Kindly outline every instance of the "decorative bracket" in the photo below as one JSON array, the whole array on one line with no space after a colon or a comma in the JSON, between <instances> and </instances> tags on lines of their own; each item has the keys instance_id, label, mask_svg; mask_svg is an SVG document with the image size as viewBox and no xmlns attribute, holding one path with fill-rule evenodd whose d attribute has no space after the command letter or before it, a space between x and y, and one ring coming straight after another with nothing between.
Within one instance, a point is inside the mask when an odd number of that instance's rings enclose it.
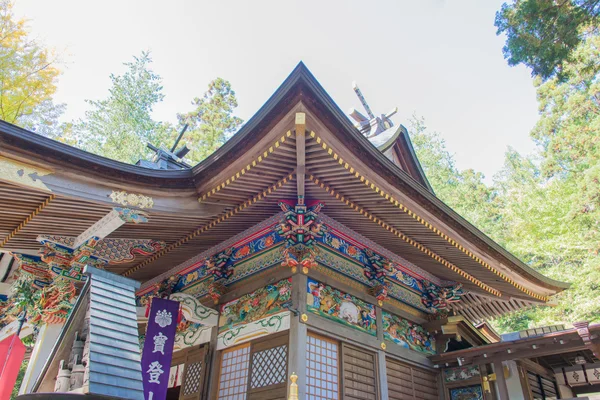
<instances>
[{"instance_id":1,"label":"decorative bracket","mask_svg":"<svg viewBox=\"0 0 600 400\"><path fill-rule=\"evenodd\" d=\"M285 239L285 245L283 249L284 260L282 266L290 267L295 274L298 266L302 267L303 272L307 274L309 269L317 265L315 259L318 250L316 246L317 239L323 236L326 228L322 223L318 222L318 214L324 204L317 201L310 204L296 204L293 208L290 202L280 200L279 204L281 208L285 213L284 220L275 228L278 234Z\"/></svg>"},{"instance_id":2,"label":"decorative bracket","mask_svg":"<svg viewBox=\"0 0 600 400\"><path fill-rule=\"evenodd\" d=\"M385 280L386 276L394 271L390 261L368 248L367 247L364 251L368 261L363 270L365 277L371 281L372 286L370 290L370 294L377 298L379 306L382 306L384 301L388 299L388 284Z\"/></svg>"},{"instance_id":3,"label":"decorative bracket","mask_svg":"<svg viewBox=\"0 0 600 400\"><path fill-rule=\"evenodd\" d=\"M432 308L438 312L443 311L449 311L451 303L458 302L464 294L462 287L462 284L456 284L452 286L440 287L430 282L423 280L424 291L422 297L422 303L428 308Z\"/></svg>"}]
</instances>

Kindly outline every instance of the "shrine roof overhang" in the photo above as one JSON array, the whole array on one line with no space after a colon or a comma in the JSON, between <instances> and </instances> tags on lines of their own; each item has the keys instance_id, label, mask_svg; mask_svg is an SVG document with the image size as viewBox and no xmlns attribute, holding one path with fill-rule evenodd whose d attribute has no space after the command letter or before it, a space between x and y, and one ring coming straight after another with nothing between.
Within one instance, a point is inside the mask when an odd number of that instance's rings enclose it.
<instances>
[{"instance_id":1,"label":"shrine roof overhang","mask_svg":"<svg viewBox=\"0 0 600 400\"><path fill-rule=\"evenodd\" d=\"M597 359L600 352L600 324L590 324L583 322L574 324L574 328L542 334L537 336L521 338L514 340L502 341L430 356L429 358L437 367L461 365L476 365L492 363L498 361L537 358L586 350L591 351Z\"/></svg>"},{"instance_id":2,"label":"shrine roof overhang","mask_svg":"<svg viewBox=\"0 0 600 400\"><path fill-rule=\"evenodd\" d=\"M569 285L545 277L529 267L478 230L437 198L419 176L420 169L405 129L399 129L378 149L354 127L305 66L301 62L259 111L225 144L201 163L189 170L171 171L153 170L109 160L48 139L6 123L0 123L0 166L13 175L1 188L7 195L0 206L4 211L18 204L19 212L6 215L5 237L52 195L51 205L38 213L26 228L9 238L4 247L33 249L40 246L34 239L39 234L76 235L130 195L138 199L150 199L152 204L146 208L150 221L143 226L123 226L109 236L116 238L150 238L167 242L164 251L130 263L108 268L144 282L276 214L279 200L297 198L301 185L305 198L323 200L327 215L443 280L462 283L469 292L463 305L456 308L459 313L470 313L471 320L478 321L543 301ZM298 163L295 116L298 112L305 115L306 136L303 140L303 166ZM382 153L394 148L404 151L410 167L403 169ZM6 167L5 159L26 164L26 172L13 166ZM114 193L120 191L122 196L114 200ZM12 184L27 186L17 190Z\"/></svg>"},{"instance_id":3,"label":"shrine roof overhang","mask_svg":"<svg viewBox=\"0 0 600 400\"><path fill-rule=\"evenodd\" d=\"M409 173L409 175L419 182L423 186L433 193L433 189L428 180L417 157L408 132L405 126L401 125L396 127L392 127L378 135L369 139L372 144L382 153L386 155L389 154L396 159L403 170Z\"/></svg>"}]
</instances>

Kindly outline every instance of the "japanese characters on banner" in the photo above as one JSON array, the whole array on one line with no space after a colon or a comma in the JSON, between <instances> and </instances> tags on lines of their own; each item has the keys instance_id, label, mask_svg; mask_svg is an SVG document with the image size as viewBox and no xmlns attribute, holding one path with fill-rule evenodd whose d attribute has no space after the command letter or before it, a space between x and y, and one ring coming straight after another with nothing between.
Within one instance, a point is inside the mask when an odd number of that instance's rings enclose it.
<instances>
[{"instance_id":1,"label":"japanese characters on banner","mask_svg":"<svg viewBox=\"0 0 600 400\"><path fill-rule=\"evenodd\" d=\"M151 306L142 356L142 371L145 400L164 400L166 396L169 380L174 342L176 331L179 308L179 302L154 297L152 300Z\"/></svg>"}]
</instances>

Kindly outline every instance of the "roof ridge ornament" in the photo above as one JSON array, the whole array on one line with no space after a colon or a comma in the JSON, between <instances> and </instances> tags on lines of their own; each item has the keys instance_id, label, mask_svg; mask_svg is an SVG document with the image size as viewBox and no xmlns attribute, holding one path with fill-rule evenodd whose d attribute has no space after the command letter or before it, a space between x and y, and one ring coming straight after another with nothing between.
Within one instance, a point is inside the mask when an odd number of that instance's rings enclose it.
<instances>
[{"instance_id":1,"label":"roof ridge ornament","mask_svg":"<svg viewBox=\"0 0 600 400\"><path fill-rule=\"evenodd\" d=\"M355 126L360 132L368 138L376 136L385 131L393 127L394 123L391 119L392 116L397 113L398 109L396 106L393 110L386 114L382 114L379 116L375 116L355 81L352 85L355 92L366 112L368 117L365 116L357 110L353 108L349 110L349 115L356 121Z\"/></svg>"}]
</instances>

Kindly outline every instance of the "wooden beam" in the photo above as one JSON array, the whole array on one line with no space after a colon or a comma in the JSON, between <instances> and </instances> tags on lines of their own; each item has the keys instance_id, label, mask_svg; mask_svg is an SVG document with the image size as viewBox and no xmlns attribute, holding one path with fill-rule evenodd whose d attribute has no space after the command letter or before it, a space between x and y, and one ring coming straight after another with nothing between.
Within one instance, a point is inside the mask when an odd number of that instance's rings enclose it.
<instances>
[{"instance_id":1,"label":"wooden beam","mask_svg":"<svg viewBox=\"0 0 600 400\"><path fill-rule=\"evenodd\" d=\"M488 363L498 361L503 361L527 358L544 356L587 349L585 345L579 341L573 341L561 345L553 343L539 347L535 349L531 348L529 350L525 350L521 347L515 347L509 354L507 350L496 353L490 351L490 354L487 358L482 356L474 357L470 362L474 364Z\"/></svg>"},{"instance_id":2,"label":"wooden beam","mask_svg":"<svg viewBox=\"0 0 600 400\"><path fill-rule=\"evenodd\" d=\"M305 143L306 139L306 124L305 122L306 118L305 113L297 112L295 118L296 148L296 154L297 166L296 170L297 180L297 190L298 204L304 204L305 188L305 169L306 159L305 155L306 151Z\"/></svg>"},{"instance_id":3,"label":"wooden beam","mask_svg":"<svg viewBox=\"0 0 600 400\"><path fill-rule=\"evenodd\" d=\"M495 383L498 390L499 398L501 400L509 400L508 388L504 374L503 366L501 361L497 361L493 363L494 367L494 371L496 376L496 381Z\"/></svg>"}]
</instances>

